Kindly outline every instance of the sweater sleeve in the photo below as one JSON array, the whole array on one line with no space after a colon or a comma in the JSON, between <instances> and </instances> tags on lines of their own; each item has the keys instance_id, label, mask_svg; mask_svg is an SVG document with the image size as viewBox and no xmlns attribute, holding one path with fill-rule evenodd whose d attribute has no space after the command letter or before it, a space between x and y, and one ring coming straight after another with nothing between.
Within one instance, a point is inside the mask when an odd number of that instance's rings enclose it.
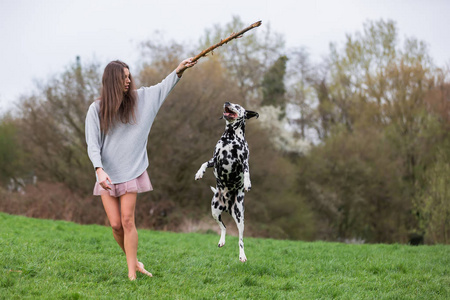
<instances>
[{"instance_id":1,"label":"sweater sleeve","mask_svg":"<svg viewBox=\"0 0 450 300\"><path fill-rule=\"evenodd\" d=\"M176 70L175 70L171 73L160 83L158 85L160 88L160 100L161 104L172 90L176 84L177 84L180 79L176 73Z\"/></svg>"},{"instance_id":2,"label":"sweater sleeve","mask_svg":"<svg viewBox=\"0 0 450 300\"><path fill-rule=\"evenodd\" d=\"M149 87L144 87L143 89L145 101L151 101L150 105L152 106L152 111L157 112L160 108L164 101L180 79L177 75L175 70L171 73L164 79L159 83L153 86Z\"/></svg>"},{"instance_id":3,"label":"sweater sleeve","mask_svg":"<svg viewBox=\"0 0 450 300\"><path fill-rule=\"evenodd\" d=\"M101 157L101 149L102 141L101 135L99 114L98 113L95 106L94 102L89 108L86 118L85 123L85 134L87 145L87 149L88 155L95 169L98 167L103 168Z\"/></svg>"}]
</instances>

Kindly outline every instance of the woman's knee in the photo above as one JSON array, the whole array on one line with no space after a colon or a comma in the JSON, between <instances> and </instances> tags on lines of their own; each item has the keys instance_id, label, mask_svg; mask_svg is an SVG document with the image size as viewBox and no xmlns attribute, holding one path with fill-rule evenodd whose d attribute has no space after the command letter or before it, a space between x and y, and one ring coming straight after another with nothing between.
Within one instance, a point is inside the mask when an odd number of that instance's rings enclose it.
<instances>
[{"instance_id":1,"label":"woman's knee","mask_svg":"<svg viewBox=\"0 0 450 300\"><path fill-rule=\"evenodd\" d=\"M111 222L111 227L114 232L119 233L123 231L123 228L122 223L119 219L118 221Z\"/></svg>"},{"instance_id":2,"label":"woman's knee","mask_svg":"<svg viewBox=\"0 0 450 300\"><path fill-rule=\"evenodd\" d=\"M135 213L136 197L136 193L127 193L121 197L121 217L122 225L124 229L124 231L129 231L134 230L136 229L135 224Z\"/></svg>"},{"instance_id":3,"label":"woman's knee","mask_svg":"<svg viewBox=\"0 0 450 300\"><path fill-rule=\"evenodd\" d=\"M135 228L135 221L133 216L129 216L126 215L122 216L122 224L123 228L125 231L134 230Z\"/></svg>"}]
</instances>

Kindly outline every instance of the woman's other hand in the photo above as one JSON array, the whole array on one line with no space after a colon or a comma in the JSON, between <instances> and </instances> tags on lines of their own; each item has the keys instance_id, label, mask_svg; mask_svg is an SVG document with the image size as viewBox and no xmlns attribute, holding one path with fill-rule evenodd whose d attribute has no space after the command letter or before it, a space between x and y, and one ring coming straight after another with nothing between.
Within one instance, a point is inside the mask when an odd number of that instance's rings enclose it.
<instances>
[{"instance_id":1,"label":"woman's other hand","mask_svg":"<svg viewBox=\"0 0 450 300\"><path fill-rule=\"evenodd\" d=\"M104 168L97 168L96 171L97 175L97 179L101 187L105 189L106 190L111 190L111 188L108 184L108 180L111 185L112 185L112 182L110 178L107 173L102 169Z\"/></svg>"}]
</instances>

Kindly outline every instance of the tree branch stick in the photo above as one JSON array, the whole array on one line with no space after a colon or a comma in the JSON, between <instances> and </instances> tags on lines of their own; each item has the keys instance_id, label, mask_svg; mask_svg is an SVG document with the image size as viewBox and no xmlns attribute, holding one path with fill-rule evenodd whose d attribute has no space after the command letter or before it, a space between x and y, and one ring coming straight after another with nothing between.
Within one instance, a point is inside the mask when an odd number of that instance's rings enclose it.
<instances>
[{"instance_id":1,"label":"tree branch stick","mask_svg":"<svg viewBox=\"0 0 450 300\"><path fill-rule=\"evenodd\" d=\"M233 33L228 37L216 44L204 50L197 55L192 59L192 61L196 61L202 57L207 55L208 53L221 46L236 38L240 38L246 32L261 25L262 21L259 21L254 23L246 28L242 30L237 33Z\"/></svg>"}]
</instances>

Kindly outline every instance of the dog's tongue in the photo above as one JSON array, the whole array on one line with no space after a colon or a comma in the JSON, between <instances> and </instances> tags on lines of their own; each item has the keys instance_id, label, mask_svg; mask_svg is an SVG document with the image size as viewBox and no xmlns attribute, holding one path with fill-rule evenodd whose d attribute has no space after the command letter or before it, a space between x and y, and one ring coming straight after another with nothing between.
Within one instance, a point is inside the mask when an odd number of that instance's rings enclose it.
<instances>
[{"instance_id":1,"label":"dog's tongue","mask_svg":"<svg viewBox=\"0 0 450 300\"><path fill-rule=\"evenodd\" d=\"M224 112L224 117L231 118L235 118L236 116L236 114L232 112Z\"/></svg>"}]
</instances>

